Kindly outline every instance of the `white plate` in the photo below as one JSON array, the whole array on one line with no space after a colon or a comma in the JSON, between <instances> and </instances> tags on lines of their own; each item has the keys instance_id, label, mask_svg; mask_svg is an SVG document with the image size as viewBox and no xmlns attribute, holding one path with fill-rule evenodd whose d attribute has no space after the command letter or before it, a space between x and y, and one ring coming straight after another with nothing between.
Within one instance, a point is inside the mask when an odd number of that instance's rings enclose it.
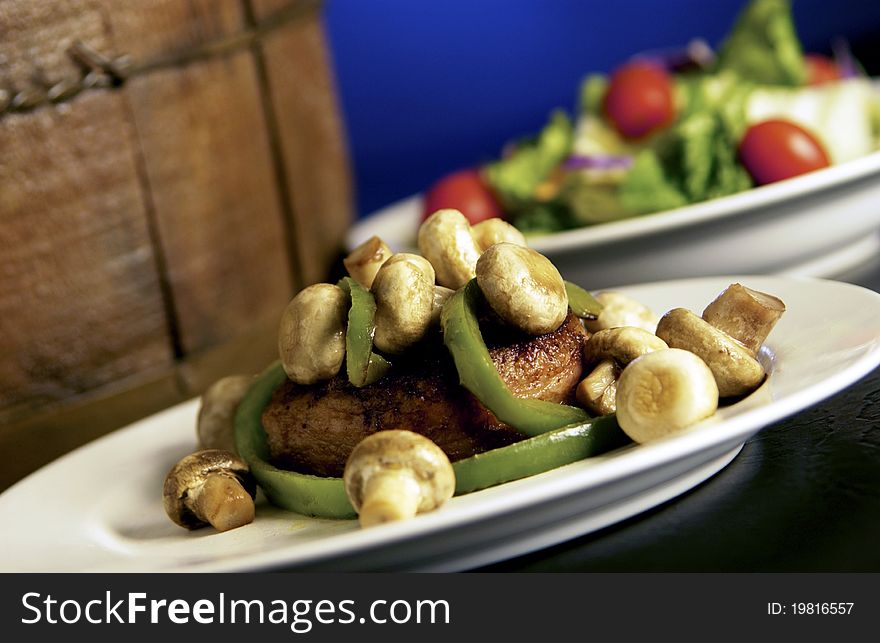
<instances>
[{"instance_id":1,"label":"white plate","mask_svg":"<svg viewBox=\"0 0 880 643\"><path fill-rule=\"evenodd\" d=\"M679 305L698 311L729 283L736 281L781 297L789 308L770 336L761 356L772 375L760 390L695 428L692 432L654 444L629 447L529 478L453 499L441 509L406 522L360 531L355 522L311 519L260 504L255 523L220 535L207 529L188 532L171 523L164 514L161 501L162 480L174 461L193 448L197 401L187 402L98 440L54 462L0 495L0 570L53 571L75 570L220 571L280 568L456 570L497 561L584 534L640 512L685 491L719 470L732 458L745 440L763 427L831 395L852 384L880 363L880 295L859 287L835 282L787 277L721 277L634 286L624 290L660 312Z\"/></svg>"},{"instance_id":2,"label":"white plate","mask_svg":"<svg viewBox=\"0 0 880 643\"><path fill-rule=\"evenodd\" d=\"M786 274L802 276L833 277L880 251L880 151L870 155L785 181L669 211L532 238L529 245L550 258L567 279L594 288L644 281L646 273L653 280L728 274ZM396 251L412 248L422 209L422 196L412 196L363 219L351 228L347 241L349 250L376 233Z\"/></svg>"}]
</instances>

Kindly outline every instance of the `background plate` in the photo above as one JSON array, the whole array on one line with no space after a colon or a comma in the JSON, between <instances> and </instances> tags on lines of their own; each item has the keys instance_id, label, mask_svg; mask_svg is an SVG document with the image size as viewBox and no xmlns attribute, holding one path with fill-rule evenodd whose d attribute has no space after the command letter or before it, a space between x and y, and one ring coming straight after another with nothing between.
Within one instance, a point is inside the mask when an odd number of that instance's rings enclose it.
<instances>
[{"instance_id":1,"label":"background plate","mask_svg":"<svg viewBox=\"0 0 880 643\"><path fill-rule=\"evenodd\" d=\"M456 570L497 561L584 534L647 509L689 489L724 466L748 437L767 425L832 395L861 378L880 362L880 295L864 288L834 282L787 277L717 277L629 287L624 290L660 312L679 305L698 311L728 284L737 281L783 298L788 308L760 355L772 375L763 387L745 400L724 409L689 433L648 445L633 446L528 478L454 499L440 510L403 523L359 531L356 522L313 519L275 509L261 502L255 523L220 535L208 529L187 532L169 521L161 508L162 479L175 461L194 447L194 424L199 402L194 400L165 411L94 442L50 464L0 495L0 571L136 570L141 571L223 571L269 569L381 569Z\"/></svg>"},{"instance_id":2,"label":"background plate","mask_svg":"<svg viewBox=\"0 0 880 643\"><path fill-rule=\"evenodd\" d=\"M832 278L880 251L880 151L868 156L799 177L674 210L532 238L529 245L551 259L565 278L593 289L643 281L647 273L654 280L729 274L783 274ZM349 232L348 245L351 249L376 233L396 251L413 248L422 208L422 197L417 195L394 204L359 221Z\"/></svg>"}]
</instances>

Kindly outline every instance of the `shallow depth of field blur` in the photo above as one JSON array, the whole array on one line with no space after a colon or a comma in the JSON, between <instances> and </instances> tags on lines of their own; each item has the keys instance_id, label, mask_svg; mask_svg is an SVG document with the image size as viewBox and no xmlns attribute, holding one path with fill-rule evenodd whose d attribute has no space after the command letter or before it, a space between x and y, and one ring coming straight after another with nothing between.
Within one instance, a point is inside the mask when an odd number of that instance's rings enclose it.
<instances>
[{"instance_id":1,"label":"shallow depth of field blur","mask_svg":"<svg viewBox=\"0 0 880 643\"><path fill-rule=\"evenodd\" d=\"M357 192L357 215L362 216L410 194L421 191L440 176L459 167L473 165L497 156L506 140L538 131L554 108L573 109L581 79L589 72L607 72L634 54L646 50L683 45L697 36L716 46L745 2L741 0L690 0L603 2L568 0L479 0L450 0L434 3L388 0L367 3L356 0L328 0L325 20L343 109ZM805 52L828 53L834 38L845 38L869 74L880 74L880 4L858 0L795 0L793 4L797 29Z\"/></svg>"}]
</instances>

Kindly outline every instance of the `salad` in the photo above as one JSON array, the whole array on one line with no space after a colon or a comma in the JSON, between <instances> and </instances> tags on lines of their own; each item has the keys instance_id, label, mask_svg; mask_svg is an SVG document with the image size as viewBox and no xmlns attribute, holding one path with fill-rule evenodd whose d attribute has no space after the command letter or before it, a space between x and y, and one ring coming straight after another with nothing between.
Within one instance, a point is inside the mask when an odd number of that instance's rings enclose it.
<instances>
[{"instance_id":1,"label":"salad","mask_svg":"<svg viewBox=\"0 0 880 643\"><path fill-rule=\"evenodd\" d=\"M547 233L662 211L746 190L870 154L880 143L880 98L844 43L837 44L833 58L804 53L795 31L789 0L751 0L716 53L703 41L694 41L685 50L642 54L624 63L609 75L591 74L583 81L575 115L557 109L537 136L509 144L500 159L446 176L426 191L425 216L443 207L458 208L473 222L501 216L526 233Z\"/></svg>"}]
</instances>

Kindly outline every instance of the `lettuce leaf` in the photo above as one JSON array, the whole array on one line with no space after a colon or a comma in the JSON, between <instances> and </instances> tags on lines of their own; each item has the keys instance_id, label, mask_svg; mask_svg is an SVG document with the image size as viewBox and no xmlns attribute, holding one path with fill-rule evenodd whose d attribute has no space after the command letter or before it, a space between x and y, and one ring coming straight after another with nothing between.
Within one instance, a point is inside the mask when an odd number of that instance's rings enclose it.
<instances>
[{"instance_id":1,"label":"lettuce leaf","mask_svg":"<svg viewBox=\"0 0 880 643\"><path fill-rule=\"evenodd\" d=\"M510 156L489 164L483 168L484 175L506 209L515 211L524 204L532 201L537 187L548 178L552 171L570 154L573 142L573 128L570 118L562 111L556 111L535 140L520 144Z\"/></svg>"},{"instance_id":2,"label":"lettuce leaf","mask_svg":"<svg viewBox=\"0 0 880 643\"><path fill-rule=\"evenodd\" d=\"M716 71L732 70L745 80L763 84L798 86L804 83L806 76L806 68L802 51L795 29L789 0L752 0L738 17L733 29L719 49L716 65Z\"/></svg>"},{"instance_id":3,"label":"lettuce leaf","mask_svg":"<svg viewBox=\"0 0 880 643\"><path fill-rule=\"evenodd\" d=\"M676 208L688 204L687 200L671 178L665 175L662 164L656 152L651 149L645 149L637 155L631 168L619 189L619 197L624 208L630 212L639 214Z\"/></svg>"}]
</instances>

